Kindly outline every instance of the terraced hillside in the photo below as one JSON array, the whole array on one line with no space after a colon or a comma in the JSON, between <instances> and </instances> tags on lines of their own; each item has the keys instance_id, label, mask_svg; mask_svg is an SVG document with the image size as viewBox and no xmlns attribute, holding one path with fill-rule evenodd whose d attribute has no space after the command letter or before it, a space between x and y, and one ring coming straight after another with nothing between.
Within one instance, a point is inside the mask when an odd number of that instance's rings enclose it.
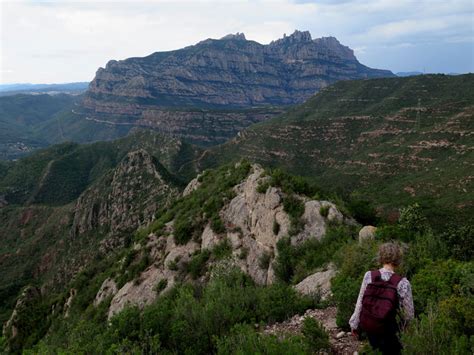
<instances>
[{"instance_id":1,"label":"terraced hillside","mask_svg":"<svg viewBox=\"0 0 474 355\"><path fill-rule=\"evenodd\" d=\"M443 210L455 215L466 216L472 215L474 196L473 192L474 140L474 74L457 76L428 75L405 78L390 78L339 82L323 90L303 104L274 119L252 126L224 145L208 150L201 162L204 167L233 159L246 157L266 165L283 167L295 174L311 176L325 188L353 193L376 201L379 206L393 211L401 205L418 201L430 208L433 214L439 214Z\"/></svg>"}]
</instances>

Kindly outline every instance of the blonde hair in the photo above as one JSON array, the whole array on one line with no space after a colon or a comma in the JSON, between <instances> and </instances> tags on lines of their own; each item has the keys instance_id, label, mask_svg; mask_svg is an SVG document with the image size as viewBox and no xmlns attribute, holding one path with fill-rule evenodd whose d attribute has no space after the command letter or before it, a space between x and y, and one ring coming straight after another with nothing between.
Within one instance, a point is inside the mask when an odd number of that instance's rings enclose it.
<instances>
[{"instance_id":1,"label":"blonde hair","mask_svg":"<svg viewBox=\"0 0 474 355\"><path fill-rule=\"evenodd\" d=\"M378 261L381 265L386 264L391 264L394 266L399 266L401 263L403 255L403 251L401 247L398 243L392 242L388 242L380 245L378 253Z\"/></svg>"}]
</instances>

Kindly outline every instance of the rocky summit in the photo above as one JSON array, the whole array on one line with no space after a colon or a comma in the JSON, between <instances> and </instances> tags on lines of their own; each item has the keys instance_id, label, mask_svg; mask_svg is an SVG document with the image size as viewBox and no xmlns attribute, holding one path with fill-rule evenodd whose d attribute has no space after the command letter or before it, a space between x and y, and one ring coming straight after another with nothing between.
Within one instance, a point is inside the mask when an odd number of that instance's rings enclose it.
<instances>
[{"instance_id":1,"label":"rocky summit","mask_svg":"<svg viewBox=\"0 0 474 355\"><path fill-rule=\"evenodd\" d=\"M339 80L395 76L389 71L369 68L358 62L351 49L342 45L335 37L312 38L309 32L296 31L292 34L265 45L246 39L244 34L228 35L220 39L208 39L191 46L169 52L157 52L142 58L131 58L119 61L110 60L104 68L99 68L85 95L81 109L76 112L86 115L88 121L125 126L143 126L185 137L191 142L206 145L222 143L250 124L260 122L282 112L274 107L301 103L323 88Z\"/></svg>"},{"instance_id":2,"label":"rocky summit","mask_svg":"<svg viewBox=\"0 0 474 355\"><path fill-rule=\"evenodd\" d=\"M155 107L180 106L223 106L246 107L258 105L289 105L302 102L321 89L338 80L395 76L389 71L369 68L358 62L351 49L343 45L334 37L312 38L309 32L296 31L292 34L265 45L246 39L244 34L228 35L220 39L208 39L182 49L165 52L157 52L142 58L131 58L119 61L113 60L109 61L105 68L99 68L87 92L84 106L98 112L140 115L145 112L150 115Z\"/></svg>"}]
</instances>

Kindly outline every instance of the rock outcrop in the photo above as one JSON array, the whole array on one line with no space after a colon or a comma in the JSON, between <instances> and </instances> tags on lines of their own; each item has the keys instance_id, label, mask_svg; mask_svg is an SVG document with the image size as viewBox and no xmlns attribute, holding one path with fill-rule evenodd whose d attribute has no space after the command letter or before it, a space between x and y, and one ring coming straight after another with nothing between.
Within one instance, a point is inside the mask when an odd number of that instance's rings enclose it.
<instances>
[{"instance_id":1,"label":"rock outcrop","mask_svg":"<svg viewBox=\"0 0 474 355\"><path fill-rule=\"evenodd\" d=\"M299 292L306 295L319 294L322 300L325 300L332 295L331 290L331 280L336 274L336 269L334 264L330 264L327 269L327 270L314 273L303 280L294 287Z\"/></svg>"},{"instance_id":2,"label":"rock outcrop","mask_svg":"<svg viewBox=\"0 0 474 355\"><path fill-rule=\"evenodd\" d=\"M211 105L218 106L248 107L258 105L284 105L301 103L320 89L337 80L390 76L394 76L390 71L371 69L359 63L350 48L341 45L335 37L325 37L312 40L309 32L296 31L291 35L264 45L246 39L243 34L226 36L218 40L208 39L183 49L167 52L157 52L142 58L131 58L120 61L113 60L108 62L105 68L99 69L87 92L84 105L97 112L122 113L116 106L110 107L110 102L127 102L127 115L142 114L144 107L194 106L198 107Z\"/></svg>"},{"instance_id":3,"label":"rock outcrop","mask_svg":"<svg viewBox=\"0 0 474 355\"><path fill-rule=\"evenodd\" d=\"M31 286L27 286L23 290L18 298L13 311L10 317L3 327L3 335L7 341L13 353L16 352L15 344L21 341L22 338L29 336L29 328L24 326L27 325L31 322L30 318L37 316L29 314L30 310L41 300L41 292L37 287Z\"/></svg>"},{"instance_id":4,"label":"rock outcrop","mask_svg":"<svg viewBox=\"0 0 474 355\"><path fill-rule=\"evenodd\" d=\"M141 225L150 222L156 210L161 206L165 205L169 199L178 194L178 190L173 184L169 175L164 167L145 150L141 149L128 153L116 169L98 183L93 185L80 196L76 204L72 232L73 237L92 232L101 231L112 239L105 241L103 247L107 249L114 247L113 242L113 237L122 235L123 233L135 230Z\"/></svg>"},{"instance_id":5,"label":"rock outcrop","mask_svg":"<svg viewBox=\"0 0 474 355\"><path fill-rule=\"evenodd\" d=\"M219 233L214 232L210 224L205 225L200 238L195 238L183 245L175 244L173 236L173 222L168 223L160 234L151 233L147 239L146 248L153 263L136 278L126 283L113 297L109 310L109 318L128 305L135 305L142 307L153 302L162 290L156 286L161 283L166 284L166 289L177 282L190 279L185 270L194 255L206 251L211 251L226 240L232 253L229 263L238 267L252 278L257 284L266 285L273 283L276 278L273 268L273 263L278 254L276 246L278 241L289 234L291 226L290 219L283 206L284 192L279 188L270 186L262 193L259 187L269 179L260 165L253 165L250 173L243 181L234 187L234 197L224 205L219 214L226 231ZM329 223L352 223L353 221L345 218L333 203L326 201L314 201L302 196L298 196L304 204L305 210L301 220L305 227L291 237L292 244L299 244L311 238L320 239L326 232ZM302 292L314 292L317 288L321 289L323 299L329 295L329 282L335 271L330 265L328 270L311 276L298 285ZM189 186L189 190L201 188L193 181ZM100 298L101 290L95 299ZM323 215L321 207L325 207Z\"/></svg>"},{"instance_id":6,"label":"rock outcrop","mask_svg":"<svg viewBox=\"0 0 474 355\"><path fill-rule=\"evenodd\" d=\"M208 39L182 49L166 52L157 52L142 58L131 58L119 61L110 60L104 68L99 68L85 95L80 111L90 120L110 124L149 127L186 138L189 142L206 145L223 143L249 125L266 120L282 112L274 106L286 106L303 102L319 90L338 80L356 79L393 76L390 71L369 68L359 63L350 48L341 45L335 37L325 37L312 40L309 32L297 32L266 45L245 39L243 34L230 35L219 39Z\"/></svg>"},{"instance_id":7,"label":"rock outcrop","mask_svg":"<svg viewBox=\"0 0 474 355\"><path fill-rule=\"evenodd\" d=\"M373 239L375 238L375 234L377 230L377 227L372 226L368 225L370 226L365 226L361 228L359 232L358 237L359 242L362 242L369 239Z\"/></svg>"}]
</instances>

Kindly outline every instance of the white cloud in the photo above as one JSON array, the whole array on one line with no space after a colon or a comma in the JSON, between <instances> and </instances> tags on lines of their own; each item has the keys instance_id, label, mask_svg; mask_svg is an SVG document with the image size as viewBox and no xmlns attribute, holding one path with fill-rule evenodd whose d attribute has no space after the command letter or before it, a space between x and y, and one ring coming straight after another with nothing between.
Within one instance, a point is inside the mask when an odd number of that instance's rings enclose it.
<instances>
[{"instance_id":1,"label":"white cloud","mask_svg":"<svg viewBox=\"0 0 474 355\"><path fill-rule=\"evenodd\" d=\"M439 51L439 56L450 56L443 51L443 43L455 43L473 46L472 11L472 1L404 0L303 1L281 0L218 0L177 1L153 0L116 2L111 0L94 1L90 0L69 1L2 1L0 5L1 15L0 37L1 41L0 69L2 82L55 82L91 80L97 68L105 65L108 60L147 55L153 52L181 48L207 38L219 38L229 33L244 32L247 38L263 43L267 43L295 29L310 30L314 37L334 35L343 43L355 49L355 53L370 65L385 67L385 61L377 49L389 46L400 51L409 51L420 44L432 43ZM457 58L451 58L453 69L445 71L456 71Z\"/></svg>"}]
</instances>

